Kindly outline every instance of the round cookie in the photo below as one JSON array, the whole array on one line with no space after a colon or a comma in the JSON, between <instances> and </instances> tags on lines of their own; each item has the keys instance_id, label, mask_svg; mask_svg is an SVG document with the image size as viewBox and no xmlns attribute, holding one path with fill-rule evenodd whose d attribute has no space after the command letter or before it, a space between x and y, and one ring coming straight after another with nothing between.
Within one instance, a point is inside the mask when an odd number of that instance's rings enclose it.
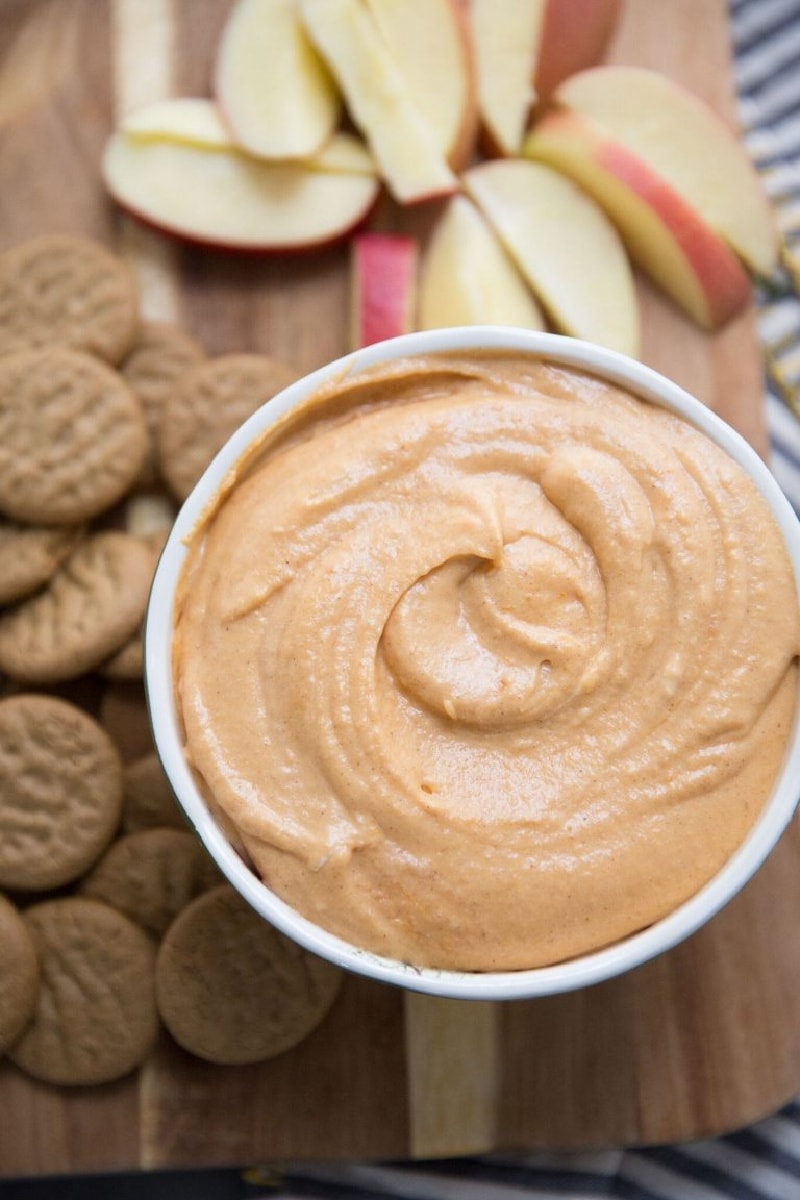
<instances>
[{"instance_id":1,"label":"round cookie","mask_svg":"<svg viewBox=\"0 0 800 1200\"><path fill-rule=\"evenodd\" d=\"M109 658L101 664L101 671L109 680L126 681L134 681L143 679L144 649L144 635L143 626L139 626L131 637ZM140 537L142 541L152 555L151 580L157 566L160 554L166 541L167 533L161 530Z\"/></svg>"},{"instance_id":2,"label":"round cookie","mask_svg":"<svg viewBox=\"0 0 800 1200\"><path fill-rule=\"evenodd\" d=\"M20 521L43 524L73 524L96 517L126 494L142 468L147 446L146 428L140 403L116 372L88 355L64 348L41 351L25 351L0 357L0 509L7 516Z\"/></svg>"},{"instance_id":3,"label":"round cookie","mask_svg":"<svg viewBox=\"0 0 800 1200\"><path fill-rule=\"evenodd\" d=\"M119 824L122 805L122 765L112 742L100 725L81 709L55 696L20 694L0 699L0 887L15 891L38 891L60 887L82 875L107 848Z\"/></svg>"},{"instance_id":4,"label":"round cookie","mask_svg":"<svg viewBox=\"0 0 800 1200\"><path fill-rule=\"evenodd\" d=\"M142 630L140 630L113 655L102 664L102 672L109 680L126 681L142 680L143 676L144 643Z\"/></svg>"},{"instance_id":5,"label":"round cookie","mask_svg":"<svg viewBox=\"0 0 800 1200\"><path fill-rule=\"evenodd\" d=\"M269 399L298 378L297 373L276 360L258 354L231 354L203 362L184 376L167 399L162 412L158 435L158 452L161 474L178 499L185 500L207 466L237 428Z\"/></svg>"},{"instance_id":6,"label":"round cookie","mask_svg":"<svg viewBox=\"0 0 800 1200\"><path fill-rule=\"evenodd\" d=\"M0 604L10 604L26 597L46 584L59 566L75 547L83 533L82 527L68 527L28 526L12 522L0 520Z\"/></svg>"},{"instance_id":7,"label":"round cookie","mask_svg":"<svg viewBox=\"0 0 800 1200\"><path fill-rule=\"evenodd\" d=\"M168 828L154 828L123 836L113 843L80 885L81 894L112 905L155 937L160 938L178 914L197 896L222 882L220 872L197 838L191 832Z\"/></svg>"},{"instance_id":8,"label":"round cookie","mask_svg":"<svg viewBox=\"0 0 800 1200\"><path fill-rule=\"evenodd\" d=\"M4 1054L22 1033L35 1011L39 986L39 965L34 944L23 919L15 907L0 894L0 1055Z\"/></svg>"},{"instance_id":9,"label":"round cookie","mask_svg":"<svg viewBox=\"0 0 800 1200\"><path fill-rule=\"evenodd\" d=\"M187 826L186 819L175 797L157 754L149 753L126 764L123 771L123 799L122 828L127 834L153 828L171 828L186 832Z\"/></svg>"},{"instance_id":10,"label":"round cookie","mask_svg":"<svg viewBox=\"0 0 800 1200\"><path fill-rule=\"evenodd\" d=\"M36 1079L60 1085L84 1085L111 1082L141 1065L153 1047L159 1030L154 993L154 949L146 934L122 914L102 903L81 897L69 897L36 904L24 913L41 965L41 984L34 1018L8 1054L17 1065Z\"/></svg>"},{"instance_id":11,"label":"round cookie","mask_svg":"<svg viewBox=\"0 0 800 1200\"><path fill-rule=\"evenodd\" d=\"M153 752L154 747L144 687L142 681L110 681L100 699L99 714L101 723L110 736L121 756L123 763L127 764Z\"/></svg>"},{"instance_id":12,"label":"round cookie","mask_svg":"<svg viewBox=\"0 0 800 1200\"><path fill-rule=\"evenodd\" d=\"M156 995L161 1018L177 1042L194 1055L217 1064L240 1065L270 1058L298 1044L323 1020L337 997L343 973L286 938L251 909L231 886L224 884L195 899L173 922L160 945L156 968Z\"/></svg>"},{"instance_id":13,"label":"round cookie","mask_svg":"<svg viewBox=\"0 0 800 1200\"><path fill-rule=\"evenodd\" d=\"M120 366L120 374L142 404L149 435L148 453L138 481L139 486L151 486L158 478L156 443L161 414L166 401L179 380L194 366L204 360L205 354L201 346L185 331L173 324L145 321L141 326L133 347Z\"/></svg>"},{"instance_id":14,"label":"round cookie","mask_svg":"<svg viewBox=\"0 0 800 1200\"><path fill-rule=\"evenodd\" d=\"M133 635L143 619L152 578L153 552L141 540L121 532L105 531L86 537L58 569L45 589L0 616L0 671L21 682L47 684L66 680L95 669Z\"/></svg>"},{"instance_id":15,"label":"round cookie","mask_svg":"<svg viewBox=\"0 0 800 1200\"><path fill-rule=\"evenodd\" d=\"M138 326L138 295L134 276L127 264L94 241L70 234L53 234L30 239L0 254L0 355L58 345L86 351L113 364L118 362L132 345Z\"/></svg>"}]
</instances>

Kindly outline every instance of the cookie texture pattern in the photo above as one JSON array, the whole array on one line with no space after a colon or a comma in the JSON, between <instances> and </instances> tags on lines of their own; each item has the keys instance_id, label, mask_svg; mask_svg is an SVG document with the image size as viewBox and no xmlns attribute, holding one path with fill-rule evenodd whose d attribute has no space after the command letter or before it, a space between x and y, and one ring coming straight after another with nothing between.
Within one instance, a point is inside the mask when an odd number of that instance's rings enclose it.
<instances>
[{"instance_id":1,"label":"cookie texture pattern","mask_svg":"<svg viewBox=\"0 0 800 1200\"><path fill-rule=\"evenodd\" d=\"M4 897L0 895L0 1008L0 1055L5 1053L21 1034L34 1014L39 989L39 968L35 947L24 920L14 905Z\"/></svg>"},{"instance_id":2,"label":"cookie texture pattern","mask_svg":"<svg viewBox=\"0 0 800 1200\"><path fill-rule=\"evenodd\" d=\"M122 912L155 937L163 935L177 915L197 896L222 882L223 878L200 842L191 832L168 828L154 828L126 835L114 842L81 884L81 894L108 903Z\"/></svg>"},{"instance_id":3,"label":"cookie texture pattern","mask_svg":"<svg viewBox=\"0 0 800 1200\"><path fill-rule=\"evenodd\" d=\"M0 356L18 350L63 346L85 351L114 364L124 356L133 343L138 325L138 292L133 274L127 264L94 241L74 235L54 234L32 238L0 254Z\"/></svg>"},{"instance_id":4,"label":"cookie texture pattern","mask_svg":"<svg viewBox=\"0 0 800 1200\"><path fill-rule=\"evenodd\" d=\"M19 694L0 700L0 888L26 892L56 888L75 880L95 862L109 844L119 824L122 806L122 763L109 737L93 718L73 704L56 697L40 694Z\"/></svg>"},{"instance_id":5,"label":"cookie texture pattern","mask_svg":"<svg viewBox=\"0 0 800 1200\"><path fill-rule=\"evenodd\" d=\"M210 462L237 428L266 402L297 378L296 372L274 359L258 354L230 354L206 361L185 375L168 398L162 413L158 437L158 450L161 473L175 496L181 500L186 498Z\"/></svg>"},{"instance_id":6,"label":"cookie texture pattern","mask_svg":"<svg viewBox=\"0 0 800 1200\"><path fill-rule=\"evenodd\" d=\"M146 430L141 404L116 372L88 355L75 351L54 349L18 352L0 358L0 509L6 516L29 523L72 524L96 517L126 494L142 468L146 450Z\"/></svg>"},{"instance_id":7,"label":"cookie texture pattern","mask_svg":"<svg viewBox=\"0 0 800 1200\"><path fill-rule=\"evenodd\" d=\"M0 616L0 669L13 679L29 683L46 684L74 678L99 666L110 655L116 652L134 633L144 616L152 574L152 551L139 539L118 531L101 531L86 538L54 574L47 588Z\"/></svg>"},{"instance_id":8,"label":"cookie texture pattern","mask_svg":"<svg viewBox=\"0 0 800 1200\"><path fill-rule=\"evenodd\" d=\"M186 1050L210 1062L233 1065L256 1062L279 1054L303 1040L327 1015L340 989L342 973L335 967L303 950L267 923L226 883L195 899L174 921L159 948L156 975L157 998L160 1016L173 1036Z\"/></svg>"},{"instance_id":9,"label":"cookie texture pattern","mask_svg":"<svg viewBox=\"0 0 800 1200\"><path fill-rule=\"evenodd\" d=\"M148 430L148 453L138 481L140 486L154 486L158 481L157 456L157 436L162 412L170 394L182 377L205 358L204 350L196 340L178 326L168 323L145 321L141 326L135 344L120 366L120 374L139 400L142 406Z\"/></svg>"},{"instance_id":10,"label":"cookie texture pattern","mask_svg":"<svg viewBox=\"0 0 800 1200\"><path fill-rule=\"evenodd\" d=\"M35 1016L9 1054L13 1062L36 1079L60 1085L84 1085L104 1083L120 1078L141 1065L156 1041L158 1025L154 994L154 950L146 934L127 918L109 906L81 897L68 897L39 903L26 911L25 920L34 941L41 966L41 983Z\"/></svg>"},{"instance_id":11,"label":"cookie texture pattern","mask_svg":"<svg viewBox=\"0 0 800 1200\"><path fill-rule=\"evenodd\" d=\"M15 522L0 520L0 604L10 604L26 597L46 584L59 566L76 546L83 533L82 527L59 526L55 527L28 525Z\"/></svg>"}]
</instances>

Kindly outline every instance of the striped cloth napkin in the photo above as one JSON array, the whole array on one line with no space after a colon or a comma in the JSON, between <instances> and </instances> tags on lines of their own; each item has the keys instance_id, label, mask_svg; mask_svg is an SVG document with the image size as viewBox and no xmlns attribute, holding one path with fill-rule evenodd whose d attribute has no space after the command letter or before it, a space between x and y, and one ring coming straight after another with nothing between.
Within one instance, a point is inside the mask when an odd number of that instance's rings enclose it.
<instances>
[{"instance_id":1,"label":"striped cloth napkin","mask_svg":"<svg viewBox=\"0 0 800 1200\"><path fill-rule=\"evenodd\" d=\"M764 353L767 412L772 451L771 468L796 511L800 512L800 0L730 0L740 118L747 148L759 169L778 216L783 241L781 272L758 289L759 331Z\"/></svg>"},{"instance_id":2,"label":"striped cloth napkin","mask_svg":"<svg viewBox=\"0 0 800 1200\"><path fill-rule=\"evenodd\" d=\"M527 1197L621 1200L800 1200L800 1096L798 1100L749 1129L713 1140L643 1149L568 1154L492 1155L468 1159L377 1165L357 1164L300 1166L273 1176L269 1188L261 1191L266 1180L250 1177L256 1193L278 1200L313 1197L317 1200L522 1200ZM759 331L764 353L765 387L773 473L796 510L800 514L800 0L729 0L741 124L748 149L759 169L779 218L783 242L781 270L758 288Z\"/></svg>"}]
</instances>

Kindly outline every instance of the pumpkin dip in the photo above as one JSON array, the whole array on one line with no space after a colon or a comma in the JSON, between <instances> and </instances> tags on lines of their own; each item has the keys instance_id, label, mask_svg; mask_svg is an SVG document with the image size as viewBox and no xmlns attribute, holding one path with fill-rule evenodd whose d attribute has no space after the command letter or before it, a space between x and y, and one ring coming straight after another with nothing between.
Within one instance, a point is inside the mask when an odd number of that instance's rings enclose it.
<instances>
[{"instance_id":1,"label":"pumpkin dip","mask_svg":"<svg viewBox=\"0 0 800 1200\"><path fill-rule=\"evenodd\" d=\"M791 565L772 514L745 472L703 434L676 416L588 375L522 357L478 356L404 359L331 384L271 429L231 477L191 539L177 604L173 670L188 760L224 829L269 887L307 918L353 944L420 966L480 971L532 968L601 948L664 917L717 873L741 842L767 799L786 747L796 699L800 619Z\"/></svg>"}]
</instances>

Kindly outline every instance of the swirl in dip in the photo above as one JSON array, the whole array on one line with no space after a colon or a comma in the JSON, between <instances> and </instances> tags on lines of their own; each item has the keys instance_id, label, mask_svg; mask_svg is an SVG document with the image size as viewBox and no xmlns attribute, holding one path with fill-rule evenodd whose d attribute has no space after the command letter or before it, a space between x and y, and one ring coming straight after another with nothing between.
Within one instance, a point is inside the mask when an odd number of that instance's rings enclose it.
<instances>
[{"instance_id":1,"label":"swirl in dip","mask_svg":"<svg viewBox=\"0 0 800 1200\"><path fill-rule=\"evenodd\" d=\"M420 966L480 971L534 968L600 948L662 918L714 876L742 841L767 799L784 754L797 695L798 599L788 555L770 510L743 469L683 419L593 377L520 356L408 358L332 383L270 430L240 465L192 536L177 601L174 670L187 758L224 830L270 888L310 920L359 946Z\"/></svg>"}]
</instances>

